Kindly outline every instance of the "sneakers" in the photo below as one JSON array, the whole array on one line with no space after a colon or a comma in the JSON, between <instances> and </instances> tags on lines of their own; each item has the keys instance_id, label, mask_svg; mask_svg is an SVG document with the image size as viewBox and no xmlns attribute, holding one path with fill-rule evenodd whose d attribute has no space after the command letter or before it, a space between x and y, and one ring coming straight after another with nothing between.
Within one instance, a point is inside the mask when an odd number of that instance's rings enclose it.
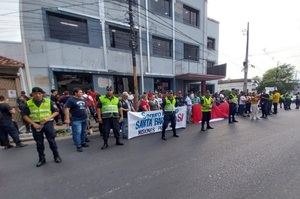
<instances>
[{"instance_id":1,"label":"sneakers","mask_svg":"<svg viewBox=\"0 0 300 199\"><path fill-rule=\"evenodd\" d=\"M179 135L175 134L173 134L173 137L179 137Z\"/></svg>"},{"instance_id":2,"label":"sneakers","mask_svg":"<svg viewBox=\"0 0 300 199\"><path fill-rule=\"evenodd\" d=\"M213 127L209 126L208 125L207 129L215 129Z\"/></svg>"},{"instance_id":3,"label":"sneakers","mask_svg":"<svg viewBox=\"0 0 300 199\"><path fill-rule=\"evenodd\" d=\"M164 137L161 137L162 140L168 140Z\"/></svg>"},{"instance_id":4,"label":"sneakers","mask_svg":"<svg viewBox=\"0 0 300 199\"><path fill-rule=\"evenodd\" d=\"M89 147L89 145L85 143L86 144L82 144L82 147Z\"/></svg>"},{"instance_id":5,"label":"sneakers","mask_svg":"<svg viewBox=\"0 0 300 199\"><path fill-rule=\"evenodd\" d=\"M83 151L82 147L78 147L77 150L77 152L83 152Z\"/></svg>"},{"instance_id":6,"label":"sneakers","mask_svg":"<svg viewBox=\"0 0 300 199\"><path fill-rule=\"evenodd\" d=\"M108 144L107 143L103 143L105 144L100 148L103 150L107 148L108 148Z\"/></svg>"},{"instance_id":7,"label":"sneakers","mask_svg":"<svg viewBox=\"0 0 300 199\"><path fill-rule=\"evenodd\" d=\"M117 141L116 144L117 145L121 145L119 146L124 145L122 142Z\"/></svg>"}]
</instances>

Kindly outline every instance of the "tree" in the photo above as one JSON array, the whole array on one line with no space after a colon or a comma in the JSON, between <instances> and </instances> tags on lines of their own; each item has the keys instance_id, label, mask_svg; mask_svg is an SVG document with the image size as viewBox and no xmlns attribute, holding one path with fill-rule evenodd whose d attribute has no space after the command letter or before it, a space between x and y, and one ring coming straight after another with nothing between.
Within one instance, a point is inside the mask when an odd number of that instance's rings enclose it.
<instances>
[{"instance_id":1,"label":"tree","mask_svg":"<svg viewBox=\"0 0 300 199\"><path fill-rule=\"evenodd\" d=\"M284 64L277 67L270 69L264 73L262 78L260 82L258 83L257 90L259 93L263 91L266 87L277 87L278 91L281 93L285 93L285 92L293 90L294 83L292 82L294 71L295 73L295 66L293 66L289 64Z\"/></svg>"}]
</instances>

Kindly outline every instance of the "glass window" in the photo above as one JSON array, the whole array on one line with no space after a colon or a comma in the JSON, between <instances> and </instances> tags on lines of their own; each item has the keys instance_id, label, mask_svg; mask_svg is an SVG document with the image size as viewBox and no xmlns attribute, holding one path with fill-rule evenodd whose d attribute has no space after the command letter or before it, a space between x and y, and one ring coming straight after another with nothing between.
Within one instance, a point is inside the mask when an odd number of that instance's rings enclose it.
<instances>
[{"instance_id":1,"label":"glass window","mask_svg":"<svg viewBox=\"0 0 300 199\"><path fill-rule=\"evenodd\" d=\"M158 14L167 16L171 16L171 0L151 0L152 10L153 12Z\"/></svg>"},{"instance_id":2,"label":"glass window","mask_svg":"<svg viewBox=\"0 0 300 199\"><path fill-rule=\"evenodd\" d=\"M87 20L71 16L56 13L48 12L47 11L47 16L48 20L50 37L56 39L72 41L84 43L89 43L88 36L87 24Z\"/></svg>"},{"instance_id":3,"label":"glass window","mask_svg":"<svg viewBox=\"0 0 300 199\"><path fill-rule=\"evenodd\" d=\"M183 22L187 24L189 24L195 26L199 26L198 20L199 15L199 11L184 5L183 8Z\"/></svg>"},{"instance_id":4,"label":"glass window","mask_svg":"<svg viewBox=\"0 0 300 199\"><path fill-rule=\"evenodd\" d=\"M216 62L212 61L207 60L207 68L212 67L216 64L214 63Z\"/></svg>"},{"instance_id":5,"label":"glass window","mask_svg":"<svg viewBox=\"0 0 300 199\"><path fill-rule=\"evenodd\" d=\"M215 50L215 39L211 38L207 38L207 48L210 49Z\"/></svg>"},{"instance_id":6,"label":"glass window","mask_svg":"<svg viewBox=\"0 0 300 199\"><path fill-rule=\"evenodd\" d=\"M171 57L172 55L172 41L170 40L165 39L158 37L153 36L152 38L153 54L156 55L167 57Z\"/></svg>"},{"instance_id":7,"label":"glass window","mask_svg":"<svg viewBox=\"0 0 300 199\"><path fill-rule=\"evenodd\" d=\"M199 47L197 46L186 44L184 44L184 59L193 60L198 61L199 59Z\"/></svg>"},{"instance_id":8,"label":"glass window","mask_svg":"<svg viewBox=\"0 0 300 199\"><path fill-rule=\"evenodd\" d=\"M110 26L109 28L110 38L110 47L115 48L129 50L131 49L130 44L131 38L131 34L129 29L125 29L117 27Z\"/></svg>"}]
</instances>

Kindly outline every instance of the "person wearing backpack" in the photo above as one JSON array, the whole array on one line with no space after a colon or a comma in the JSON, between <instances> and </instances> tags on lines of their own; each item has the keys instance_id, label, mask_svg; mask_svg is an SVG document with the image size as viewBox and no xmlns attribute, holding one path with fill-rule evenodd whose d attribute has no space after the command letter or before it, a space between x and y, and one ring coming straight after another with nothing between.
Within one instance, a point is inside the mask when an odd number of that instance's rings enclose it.
<instances>
[{"instance_id":1,"label":"person wearing backpack","mask_svg":"<svg viewBox=\"0 0 300 199\"><path fill-rule=\"evenodd\" d=\"M20 139L19 136L19 132L17 128L15 126L12 120L12 115L16 113L15 109L10 106L7 102L7 101L3 95L0 95L0 132L1 142L5 147L5 149L8 149L13 147L13 145L10 145L8 137L8 135L10 135L15 143L16 144L16 148L27 146L27 144L22 144Z\"/></svg>"}]
</instances>

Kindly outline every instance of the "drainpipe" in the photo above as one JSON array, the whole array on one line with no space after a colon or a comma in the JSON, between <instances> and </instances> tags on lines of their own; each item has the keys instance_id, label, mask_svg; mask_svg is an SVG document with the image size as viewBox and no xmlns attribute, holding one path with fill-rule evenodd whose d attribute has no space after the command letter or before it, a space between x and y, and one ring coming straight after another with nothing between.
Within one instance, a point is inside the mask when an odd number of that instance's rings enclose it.
<instances>
[{"instance_id":1,"label":"drainpipe","mask_svg":"<svg viewBox=\"0 0 300 199\"><path fill-rule=\"evenodd\" d=\"M207 47L205 47L207 42L207 37L206 39L207 33L207 0L203 0L203 52L202 50L203 54L203 63L202 74L207 74L206 68L205 51L208 49L204 49Z\"/></svg>"},{"instance_id":2,"label":"drainpipe","mask_svg":"<svg viewBox=\"0 0 300 199\"><path fill-rule=\"evenodd\" d=\"M172 55L173 53L172 59L173 57L172 63L172 67L174 76L173 81L174 90L176 90L176 71L175 64L176 60L175 59L176 48L175 41L176 43L175 34L175 6L176 0L173 0L172 7L172 29L173 45L173 50Z\"/></svg>"},{"instance_id":3,"label":"drainpipe","mask_svg":"<svg viewBox=\"0 0 300 199\"><path fill-rule=\"evenodd\" d=\"M26 44L24 25L24 13L26 13L27 12L23 12L23 8L22 6L23 4L23 0L20 0L20 6L19 4L20 14L20 24L21 36L23 49L24 57L24 62L25 66L24 66L27 82L28 87L26 88L29 89L25 92L30 93L31 93L32 84L31 79L29 66L28 55L27 51Z\"/></svg>"},{"instance_id":4,"label":"drainpipe","mask_svg":"<svg viewBox=\"0 0 300 199\"><path fill-rule=\"evenodd\" d=\"M147 42L147 63L148 67L147 68L149 74L151 72L151 68L150 63L151 65L150 58L150 43L149 39L150 41L149 36L149 10L148 12L149 6L149 1L147 0L145 0L146 6L145 5L146 9L146 28L147 40L146 38Z\"/></svg>"},{"instance_id":5,"label":"drainpipe","mask_svg":"<svg viewBox=\"0 0 300 199\"><path fill-rule=\"evenodd\" d=\"M139 28L139 38L140 54L140 67L141 83L141 93L145 92L144 91L144 72L143 57L142 50L143 52L142 45L142 32L141 27L142 29L141 22L141 6L138 6L139 18L138 17L139 23L138 21L139 25L138 24ZM140 5L141 4L141 0L138 0L138 4Z\"/></svg>"},{"instance_id":6,"label":"drainpipe","mask_svg":"<svg viewBox=\"0 0 300 199\"><path fill-rule=\"evenodd\" d=\"M105 16L104 12L105 14L104 7L104 0L99 0L99 18L101 23L102 31L103 48L104 62L104 69L107 70L108 70L107 59L107 50L106 39L105 28L106 30L105 23Z\"/></svg>"}]
</instances>

